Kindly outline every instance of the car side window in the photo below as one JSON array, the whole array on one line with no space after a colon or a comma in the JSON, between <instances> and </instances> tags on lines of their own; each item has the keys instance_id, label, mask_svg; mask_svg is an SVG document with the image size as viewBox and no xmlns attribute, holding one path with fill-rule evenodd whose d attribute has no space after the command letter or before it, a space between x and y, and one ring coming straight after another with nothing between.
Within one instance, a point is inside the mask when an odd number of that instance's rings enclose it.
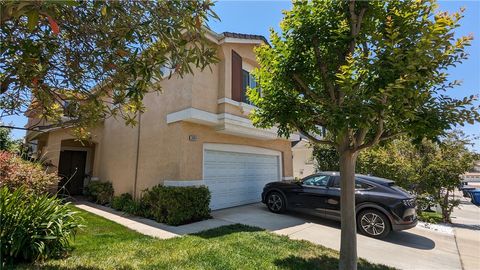
<instances>
[{"instance_id":1,"label":"car side window","mask_svg":"<svg viewBox=\"0 0 480 270\"><path fill-rule=\"evenodd\" d=\"M340 188L340 177L335 177L332 185L333 188Z\"/></svg>"},{"instance_id":2,"label":"car side window","mask_svg":"<svg viewBox=\"0 0 480 270\"><path fill-rule=\"evenodd\" d=\"M355 185L355 189L359 190L363 190L371 188L372 186L368 184L361 182L358 180L356 180Z\"/></svg>"},{"instance_id":3,"label":"car side window","mask_svg":"<svg viewBox=\"0 0 480 270\"><path fill-rule=\"evenodd\" d=\"M360 190L362 190L372 188L372 186L368 184L364 183L357 179L355 181L355 189ZM333 188L340 188L340 177L335 177L335 178L332 185Z\"/></svg>"},{"instance_id":4,"label":"car side window","mask_svg":"<svg viewBox=\"0 0 480 270\"><path fill-rule=\"evenodd\" d=\"M329 176L323 175L317 175L319 176L314 176L304 180L303 185L309 186L326 187L329 179Z\"/></svg>"}]
</instances>

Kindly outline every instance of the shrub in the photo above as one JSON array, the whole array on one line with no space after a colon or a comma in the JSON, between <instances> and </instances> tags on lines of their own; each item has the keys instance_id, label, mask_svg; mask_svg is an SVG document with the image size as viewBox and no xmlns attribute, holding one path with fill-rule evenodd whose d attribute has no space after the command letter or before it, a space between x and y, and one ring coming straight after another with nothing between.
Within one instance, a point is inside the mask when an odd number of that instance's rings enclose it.
<instances>
[{"instance_id":1,"label":"shrub","mask_svg":"<svg viewBox=\"0 0 480 270\"><path fill-rule=\"evenodd\" d=\"M111 207L117 210L126 212L127 213L134 215L141 216L146 216L145 210L145 206L143 205L141 201L135 201L132 196L128 193L124 193L119 196L115 196L112 200Z\"/></svg>"},{"instance_id":2,"label":"shrub","mask_svg":"<svg viewBox=\"0 0 480 270\"><path fill-rule=\"evenodd\" d=\"M145 213L147 217L153 218L158 222L165 223L171 225L179 225L201 220L205 219L210 217L210 210L209 206L210 202L210 193L207 187L175 187L159 185L145 191L141 201L147 212Z\"/></svg>"},{"instance_id":3,"label":"shrub","mask_svg":"<svg viewBox=\"0 0 480 270\"><path fill-rule=\"evenodd\" d=\"M418 214L419 221L420 220L424 222L431 223L435 224L443 221L442 214L435 212L422 212Z\"/></svg>"},{"instance_id":4,"label":"shrub","mask_svg":"<svg viewBox=\"0 0 480 270\"><path fill-rule=\"evenodd\" d=\"M71 210L69 204L64 204L58 199L54 197L50 197L45 194L40 195L29 192L26 188L22 187L12 190L6 186L2 186L0 190L0 266L13 263L20 261L28 261L41 260L62 255L69 249L71 241L75 234L76 229L80 227L80 219L75 211Z\"/></svg>"},{"instance_id":5,"label":"shrub","mask_svg":"<svg viewBox=\"0 0 480 270\"><path fill-rule=\"evenodd\" d=\"M128 204L130 204L133 199L132 195L128 193L124 193L119 196L117 196L113 197L111 205L112 208L120 211L124 211L124 210Z\"/></svg>"},{"instance_id":6,"label":"shrub","mask_svg":"<svg viewBox=\"0 0 480 270\"><path fill-rule=\"evenodd\" d=\"M107 204L111 202L113 197L114 191L112 184L109 182L96 181L92 181L86 186L85 191L85 195L87 195L93 202L98 203L103 205Z\"/></svg>"},{"instance_id":7,"label":"shrub","mask_svg":"<svg viewBox=\"0 0 480 270\"><path fill-rule=\"evenodd\" d=\"M60 178L54 173L47 173L40 163L36 163L23 160L18 156L12 153L4 151L0 151L0 186L6 186L12 190L16 189L22 186L29 191L37 193L46 192L53 185L57 185Z\"/></svg>"}]
</instances>

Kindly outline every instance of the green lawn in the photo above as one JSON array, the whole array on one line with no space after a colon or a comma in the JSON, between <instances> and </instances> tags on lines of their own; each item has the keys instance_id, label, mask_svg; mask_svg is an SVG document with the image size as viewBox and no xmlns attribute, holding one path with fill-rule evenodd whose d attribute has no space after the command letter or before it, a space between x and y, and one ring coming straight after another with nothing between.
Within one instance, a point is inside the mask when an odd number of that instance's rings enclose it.
<instances>
[{"instance_id":1,"label":"green lawn","mask_svg":"<svg viewBox=\"0 0 480 270\"><path fill-rule=\"evenodd\" d=\"M109 269L225 269L336 269L338 262L338 252L333 250L304 241L291 240L286 237L273 234L257 228L241 225L226 226L192 235L165 240L161 240L142 235L101 217L77 209L83 217L86 227L79 232L75 240L74 249L68 257L60 260L51 260L33 265L21 265L19 269L72 269L86 270ZM361 259L359 269L391 269L386 266L371 264Z\"/></svg>"}]
</instances>

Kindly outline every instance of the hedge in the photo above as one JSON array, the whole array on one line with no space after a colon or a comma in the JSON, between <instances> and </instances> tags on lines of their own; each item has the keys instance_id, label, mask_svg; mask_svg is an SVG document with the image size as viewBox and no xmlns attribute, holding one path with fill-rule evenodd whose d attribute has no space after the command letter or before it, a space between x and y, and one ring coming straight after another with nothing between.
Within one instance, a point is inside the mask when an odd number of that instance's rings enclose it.
<instances>
[{"instance_id":1,"label":"hedge","mask_svg":"<svg viewBox=\"0 0 480 270\"><path fill-rule=\"evenodd\" d=\"M148 190L145 191L141 200L141 205L146 208L145 211L145 216L156 220L157 222L164 223L171 225L180 225L210 218L210 210L209 206L211 197L208 188L203 186L197 187L190 186L188 187L178 187L158 185Z\"/></svg>"},{"instance_id":2,"label":"hedge","mask_svg":"<svg viewBox=\"0 0 480 270\"><path fill-rule=\"evenodd\" d=\"M89 198L91 200L95 202L103 205L108 204L111 202L114 194L114 190L112 184L109 182L95 181L91 181L86 187L84 192Z\"/></svg>"}]
</instances>

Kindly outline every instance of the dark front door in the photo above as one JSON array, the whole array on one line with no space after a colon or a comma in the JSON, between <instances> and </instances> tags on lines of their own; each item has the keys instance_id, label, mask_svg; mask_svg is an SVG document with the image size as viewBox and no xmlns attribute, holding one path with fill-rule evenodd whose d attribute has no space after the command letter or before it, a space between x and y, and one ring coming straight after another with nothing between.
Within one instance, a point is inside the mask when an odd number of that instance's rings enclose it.
<instances>
[{"instance_id":1,"label":"dark front door","mask_svg":"<svg viewBox=\"0 0 480 270\"><path fill-rule=\"evenodd\" d=\"M62 179L60 182L59 187L61 193L65 193L67 195L81 195L83 191L83 186L85 174L86 158L87 151L77 151L66 150L62 151L61 150L58 172Z\"/></svg>"}]
</instances>

